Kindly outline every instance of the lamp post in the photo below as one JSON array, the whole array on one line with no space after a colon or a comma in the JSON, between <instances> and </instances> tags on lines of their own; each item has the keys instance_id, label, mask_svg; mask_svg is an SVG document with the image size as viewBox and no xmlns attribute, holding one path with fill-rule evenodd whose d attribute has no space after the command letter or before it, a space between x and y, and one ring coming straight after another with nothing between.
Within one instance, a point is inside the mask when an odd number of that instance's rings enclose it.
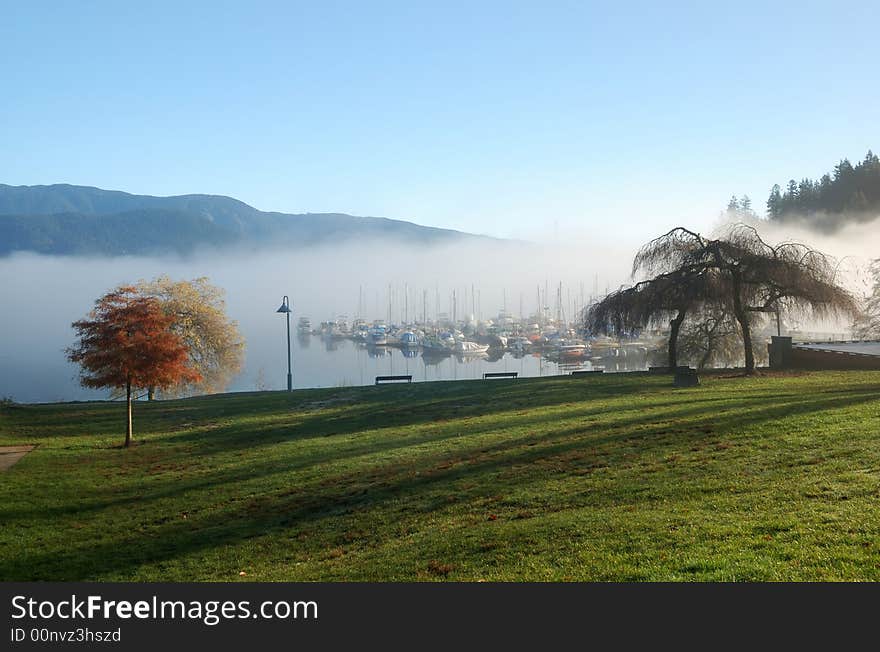
<instances>
[{"instance_id":1,"label":"lamp post","mask_svg":"<svg viewBox=\"0 0 880 652\"><path fill-rule=\"evenodd\" d=\"M292 375L291 358L290 335L290 314L292 311L289 304L288 296L285 294L281 305L276 312L286 314L287 328L287 359L288 363L287 386L288 391L292 391Z\"/></svg>"}]
</instances>

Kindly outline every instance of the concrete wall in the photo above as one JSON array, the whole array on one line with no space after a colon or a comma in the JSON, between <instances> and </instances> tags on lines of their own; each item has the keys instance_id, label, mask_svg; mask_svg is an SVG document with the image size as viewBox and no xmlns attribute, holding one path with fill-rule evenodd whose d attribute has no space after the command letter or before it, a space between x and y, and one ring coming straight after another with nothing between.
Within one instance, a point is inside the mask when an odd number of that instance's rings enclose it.
<instances>
[{"instance_id":1,"label":"concrete wall","mask_svg":"<svg viewBox=\"0 0 880 652\"><path fill-rule=\"evenodd\" d=\"M838 351L822 348L821 344L805 345L793 345L791 337L774 337L768 346L771 368L778 369L835 370L880 370L880 356L846 351Z\"/></svg>"},{"instance_id":2,"label":"concrete wall","mask_svg":"<svg viewBox=\"0 0 880 652\"><path fill-rule=\"evenodd\" d=\"M792 350L790 364L790 368L800 369L833 370L859 369L864 370L880 370L880 356L846 352L833 351L795 346Z\"/></svg>"},{"instance_id":3,"label":"concrete wall","mask_svg":"<svg viewBox=\"0 0 880 652\"><path fill-rule=\"evenodd\" d=\"M768 347L771 368L778 369L837 370L880 370L880 356L846 351L838 351L822 348L821 344L805 345L793 345L791 337L782 337L774 336Z\"/></svg>"}]
</instances>

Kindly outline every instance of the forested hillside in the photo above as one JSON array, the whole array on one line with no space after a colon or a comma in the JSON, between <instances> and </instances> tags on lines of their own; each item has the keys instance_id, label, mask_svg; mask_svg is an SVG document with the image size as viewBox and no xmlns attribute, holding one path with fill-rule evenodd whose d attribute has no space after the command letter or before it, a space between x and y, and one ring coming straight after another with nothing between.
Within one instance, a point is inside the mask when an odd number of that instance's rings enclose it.
<instances>
[{"instance_id":1,"label":"forested hillside","mask_svg":"<svg viewBox=\"0 0 880 652\"><path fill-rule=\"evenodd\" d=\"M480 237L456 231L423 226L404 221L377 217L360 217L336 213L288 214L262 211L230 197L209 195L187 195L168 197L138 195L89 187L67 185L35 186L12 186L0 184L0 256L17 251L70 255L181 254L203 247L242 247L251 249L282 246L292 248L357 239L392 238L409 242L428 244Z\"/></svg>"},{"instance_id":2,"label":"forested hillside","mask_svg":"<svg viewBox=\"0 0 880 652\"><path fill-rule=\"evenodd\" d=\"M854 165L847 159L841 160L832 171L815 180L804 178L799 182L792 178L784 188L774 184L767 202L767 217L772 220L804 220L823 230L834 230L849 222L869 221L880 215L880 158L869 150L863 161Z\"/></svg>"}]
</instances>

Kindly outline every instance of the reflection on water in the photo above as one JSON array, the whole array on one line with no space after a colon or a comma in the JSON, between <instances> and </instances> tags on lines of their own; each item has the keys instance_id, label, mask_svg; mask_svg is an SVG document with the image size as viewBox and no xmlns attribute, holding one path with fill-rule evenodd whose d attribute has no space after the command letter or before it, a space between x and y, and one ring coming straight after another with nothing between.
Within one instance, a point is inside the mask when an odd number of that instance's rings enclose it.
<instances>
[{"instance_id":1,"label":"reflection on water","mask_svg":"<svg viewBox=\"0 0 880 652\"><path fill-rule=\"evenodd\" d=\"M515 372L524 377L563 374L597 365L610 372L645 369L646 353L628 350L598 354L599 344L583 364L563 364L534 353L524 355L490 349L484 357L426 356L421 349L367 348L349 339L324 337L299 332L298 320L302 314L339 314L337 307L359 305L360 284L351 285L351 269L372 269L377 278L390 278L402 269L443 268L440 262L449 260L448 250L435 251L437 265L426 264L426 251L410 254L403 250L359 247L358 252L329 250L294 256L283 255L216 259L210 256L184 260L134 258L93 260L27 255L0 258L0 277L11 281L0 285L0 305L5 319L0 320L0 399L7 397L23 403L107 399L109 391L81 387L78 368L66 359L65 348L75 343L71 323L85 315L95 298L114 285L168 273L172 278L209 277L213 283L227 291L227 314L237 322L247 343L244 368L228 391L281 390L287 387L287 321L275 311L283 294L296 298L292 345L294 386L298 388L373 384L377 375L412 375L415 381L478 379L486 372ZM452 293L456 283L471 286L473 278L481 278L483 305L501 305L503 288L525 287L530 271L515 282L510 266L498 266L498 275L484 267L485 252L482 248L471 257L457 254L457 265L437 291L437 297ZM394 292L363 286L364 308L381 315ZM576 276L577 265L552 256L541 267L550 275L555 264ZM409 277L412 285L436 287L436 279ZM437 301L433 317L442 314L442 300ZM286 278L277 288L266 280ZM323 270L316 280L314 269ZM309 279L298 283L291 279Z\"/></svg>"},{"instance_id":2,"label":"reflection on water","mask_svg":"<svg viewBox=\"0 0 880 652\"><path fill-rule=\"evenodd\" d=\"M544 355L537 351L524 354L492 349L482 355L464 356L447 353L433 354L420 348L372 347L347 339L298 334L291 339L292 351L293 383L295 388L373 385L377 375L412 375L414 382L449 380L480 379L485 372L517 372L520 378L568 374L572 371L602 368L607 372L639 371L659 362L643 347L597 348L582 361L568 362L552 359L552 351ZM76 367L65 361L62 348L70 336L55 323L57 331L48 335L32 330L49 346L39 346L35 338L31 347L0 338L0 397L9 396L21 402L41 402L107 399L109 391L83 388L78 381ZM251 326L245 365L227 391L281 390L286 387L287 361L287 344L284 330L276 327L269 334Z\"/></svg>"},{"instance_id":3,"label":"reflection on water","mask_svg":"<svg viewBox=\"0 0 880 652\"><path fill-rule=\"evenodd\" d=\"M416 348L374 347L344 339L300 335L294 342L294 383L296 387L319 387L373 384L377 375L412 375L414 382L423 381L478 379L486 372L518 372L519 377L532 377L562 375L578 370L603 369L608 372L642 371L648 368L648 351L643 347L607 349L586 360L570 362L554 361L538 352L517 355L497 349L490 349L488 353L475 356L466 356L426 352ZM286 371L286 361L279 356L277 368L274 372L280 383ZM248 390L254 387L238 386L233 389ZM266 374L272 379L273 373L267 369Z\"/></svg>"}]
</instances>

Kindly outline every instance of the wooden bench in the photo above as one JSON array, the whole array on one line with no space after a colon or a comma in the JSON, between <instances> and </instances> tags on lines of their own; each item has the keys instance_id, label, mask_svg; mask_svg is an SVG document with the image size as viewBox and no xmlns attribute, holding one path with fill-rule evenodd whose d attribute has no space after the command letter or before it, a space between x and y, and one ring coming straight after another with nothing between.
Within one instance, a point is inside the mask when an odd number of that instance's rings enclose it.
<instances>
[{"instance_id":1,"label":"wooden bench","mask_svg":"<svg viewBox=\"0 0 880 652\"><path fill-rule=\"evenodd\" d=\"M483 374L483 379L498 378L518 378L518 372L489 372Z\"/></svg>"},{"instance_id":2,"label":"wooden bench","mask_svg":"<svg viewBox=\"0 0 880 652\"><path fill-rule=\"evenodd\" d=\"M594 369L592 370L580 370L572 371L570 375L575 376L588 375L593 374L604 373L604 369Z\"/></svg>"},{"instance_id":3,"label":"wooden bench","mask_svg":"<svg viewBox=\"0 0 880 652\"><path fill-rule=\"evenodd\" d=\"M378 385L383 382L388 382L405 381L411 384L412 380L412 375L388 375L386 376L376 376L375 380L375 384Z\"/></svg>"}]
</instances>

